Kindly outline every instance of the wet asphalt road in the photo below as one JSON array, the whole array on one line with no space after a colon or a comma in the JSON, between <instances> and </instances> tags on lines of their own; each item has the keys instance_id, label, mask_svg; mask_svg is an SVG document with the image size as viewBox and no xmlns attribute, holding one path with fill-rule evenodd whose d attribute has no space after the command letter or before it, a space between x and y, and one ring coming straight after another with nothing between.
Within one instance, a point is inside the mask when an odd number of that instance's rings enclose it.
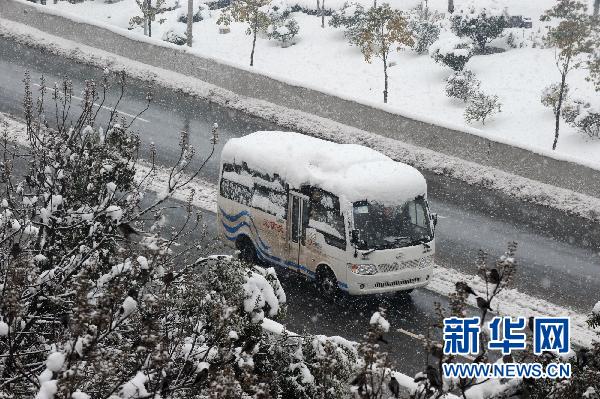
<instances>
[{"instance_id":1,"label":"wet asphalt road","mask_svg":"<svg viewBox=\"0 0 600 399\"><path fill-rule=\"evenodd\" d=\"M520 265L516 285L520 291L587 312L600 297L600 227L546 208L517 202L505 196L443 177L426 174L429 182L429 196L432 208L441 215L437 231L437 263L474 274L474 262L478 249L486 250L492 259L504 252L507 241L519 242L518 260ZM284 322L291 331L344 336L351 339L358 339L364 334L370 314L384 304L388 309L388 316L393 328L402 328L418 334L426 332L426 326L433 321L434 302L446 303L446 299L427 290L414 291L409 298L388 297L348 299L336 304L325 303L316 293L311 285L300 277L281 273L289 304L289 312ZM154 90L154 101L151 107L133 127L140 135L146 155L150 141L157 147L157 163L164 165L173 165L178 155L179 131L190 131L190 142L196 146L198 163L207 155L213 122L218 123L220 140L217 155L228 138L244 135L257 130L282 130L274 124L245 114L165 89ZM97 79L102 75L99 70L16 44L8 39L0 38L0 112L22 115L22 80L25 70L30 70L34 84L42 73L50 86L66 74L73 82L78 96L85 79ZM400 333L390 335L389 350L399 369L409 374L417 371L424 358L419 341ZM145 107L146 83L129 80L126 94L118 109L122 112L133 115ZM202 174L202 178L215 182L218 171L218 155L209 161ZM210 231L215 230L214 215L204 212Z\"/></svg>"}]
</instances>

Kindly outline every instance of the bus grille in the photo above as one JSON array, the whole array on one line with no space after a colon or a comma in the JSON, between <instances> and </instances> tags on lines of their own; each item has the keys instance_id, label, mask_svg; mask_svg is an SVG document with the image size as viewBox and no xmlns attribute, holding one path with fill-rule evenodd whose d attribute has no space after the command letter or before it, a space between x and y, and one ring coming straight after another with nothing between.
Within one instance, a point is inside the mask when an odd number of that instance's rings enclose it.
<instances>
[{"instance_id":1,"label":"bus grille","mask_svg":"<svg viewBox=\"0 0 600 399\"><path fill-rule=\"evenodd\" d=\"M390 281L382 282L378 282L374 284L374 287L377 288L391 287L396 286L412 284L420 282L421 278L416 277L418 278L414 278L402 280L393 281L389 282Z\"/></svg>"},{"instance_id":2,"label":"bus grille","mask_svg":"<svg viewBox=\"0 0 600 399\"><path fill-rule=\"evenodd\" d=\"M381 264L377 266L379 273L388 273L404 269L419 268L419 259L414 259L416 260L411 260L403 262L396 262L389 264Z\"/></svg>"}]
</instances>

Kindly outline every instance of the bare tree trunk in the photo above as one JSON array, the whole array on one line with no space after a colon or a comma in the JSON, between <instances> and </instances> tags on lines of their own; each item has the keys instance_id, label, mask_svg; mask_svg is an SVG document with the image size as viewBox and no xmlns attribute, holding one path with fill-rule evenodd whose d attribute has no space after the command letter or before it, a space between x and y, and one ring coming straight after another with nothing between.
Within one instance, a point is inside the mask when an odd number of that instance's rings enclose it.
<instances>
[{"instance_id":1,"label":"bare tree trunk","mask_svg":"<svg viewBox=\"0 0 600 399\"><path fill-rule=\"evenodd\" d=\"M325 11L324 6L325 0L322 0L321 13L321 27L324 28L325 28Z\"/></svg>"},{"instance_id":2,"label":"bare tree trunk","mask_svg":"<svg viewBox=\"0 0 600 399\"><path fill-rule=\"evenodd\" d=\"M388 95L388 83L387 64L387 56L384 52L382 55L383 64L384 68L384 89L383 93L384 97L384 103L387 103Z\"/></svg>"},{"instance_id":3,"label":"bare tree trunk","mask_svg":"<svg viewBox=\"0 0 600 399\"><path fill-rule=\"evenodd\" d=\"M187 17L187 29L186 33L187 37L187 45L192 48L193 20L193 0L188 0Z\"/></svg>"},{"instance_id":4,"label":"bare tree trunk","mask_svg":"<svg viewBox=\"0 0 600 399\"><path fill-rule=\"evenodd\" d=\"M257 37L258 19L258 10L255 10L253 27L253 38L252 49L250 59L250 66L253 66L253 61L254 57L255 47Z\"/></svg>"},{"instance_id":5,"label":"bare tree trunk","mask_svg":"<svg viewBox=\"0 0 600 399\"><path fill-rule=\"evenodd\" d=\"M151 0L145 0L143 1L143 5L144 5L142 10L144 22L144 35L148 36L148 32L149 18L148 13L149 1Z\"/></svg>"},{"instance_id":6,"label":"bare tree trunk","mask_svg":"<svg viewBox=\"0 0 600 399\"><path fill-rule=\"evenodd\" d=\"M152 37L152 22L150 18L148 18L148 36L151 37Z\"/></svg>"},{"instance_id":7,"label":"bare tree trunk","mask_svg":"<svg viewBox=\"0 0 600 399\"><path fill-rule=\"evenodd\" d=\"M556 149L559 136L560 120L563 102L564 100L564 94L566 83L566 78L568 70L568 60L567 64L561 72L561 82L558 101L555 114L555 135L552 149L554 150Z\"/></svg>"},{"instance_id":8,"label":"bare tree trunk","mask_svg":"<svg viewBox=\"0 0 600 399\"><path fill-rule=\"evenodd\" d=\"M600 0L596 0L594 1L593 10L593 16L596 17L600 16Z\"/></svg>"},{"instance_id":9,"label":"bare tree trunk","mask_svg":"<svg viewBox=\"0 0 600 399\"><path fill-rule=\"evenodd\" d=\"M454 11L454 1L452 0L448 0L448 11L451 15Z\"/></svg>"}]
</instances>

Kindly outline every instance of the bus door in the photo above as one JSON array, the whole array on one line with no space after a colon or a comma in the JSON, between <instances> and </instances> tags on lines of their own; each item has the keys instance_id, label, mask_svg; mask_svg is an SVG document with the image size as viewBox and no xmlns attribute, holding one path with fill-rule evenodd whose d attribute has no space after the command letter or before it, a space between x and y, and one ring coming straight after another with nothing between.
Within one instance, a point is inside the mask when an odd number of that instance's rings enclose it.
<instances>
[{"instance_id":1,"label":"bus door","mask_svg":"<svg viewBox=\"0 0 600 399\"><path fill-rule=\"evenodd\" d=\"M309 198L301 193L290 191L288 205L288 219L287 240L288 253L287 260L293 264L288 266L293 269L306 274L306 271L299 268L300 261L305 240L306 226L308 221L309 203Z\"/></svg>"}]
</instances>

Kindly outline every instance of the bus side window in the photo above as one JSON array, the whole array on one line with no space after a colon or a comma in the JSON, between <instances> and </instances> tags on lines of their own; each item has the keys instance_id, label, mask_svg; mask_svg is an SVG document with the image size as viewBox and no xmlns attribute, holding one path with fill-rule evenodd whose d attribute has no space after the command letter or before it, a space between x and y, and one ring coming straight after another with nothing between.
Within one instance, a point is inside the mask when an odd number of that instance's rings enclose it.
<instances>
[{"instance_id":1,"label":"bus side window","mask_svg":"<svg viewBox=\"0 0 600 399\"><path fill-rule=\"evenodd\" d=\"M285 218L287 211L287 196L285 192L280 192L264 186L263 185L255 184L251 205L253 207L280 218Z\"/></svg>"},{"instance_id":2,"label":"bus side window","mask_svg":"<svg viewBox=\"0 0 600 399\"><path fill-rule=\"evenodd\" d=\"M220 192L221 196L228 199L235 201L243 205L249 206L253 195L253 189L244 185L237 183L231 181L226 179L221 179Z\"/></svg>"}]
</instances>

